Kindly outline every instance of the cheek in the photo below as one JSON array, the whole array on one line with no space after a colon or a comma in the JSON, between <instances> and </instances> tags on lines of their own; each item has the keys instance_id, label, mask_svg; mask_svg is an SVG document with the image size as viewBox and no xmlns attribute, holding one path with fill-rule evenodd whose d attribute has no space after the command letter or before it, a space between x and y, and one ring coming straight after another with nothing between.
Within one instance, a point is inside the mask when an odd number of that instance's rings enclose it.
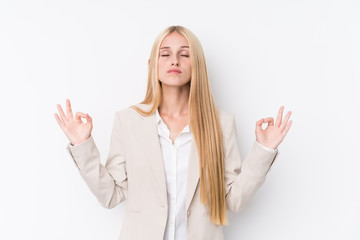
<instances>
[{"instance_id":1,"label":"cheek","mask_svg":"<svg viewBox=\"0 0 360 240\"><path fill-rule=\"evenodd\" d=\"M160 60L158 62L158 72L162 72L164 68L164 62Z\"/></svg>"},{"instance_id":2,"label":"cheek","mask_svg":"<svg viewBox=\"0 0 360 240\"><path fill-rule=\"evenodd\" d=\"M189 63L186 67L186 73L187 77L185 78L191 78L191 74L192 76L191 71L191 66Z\"/></svg>"},{"instance_id":3,"label":"cheek","mask_svg":"<svg viewBox=\"0 0 360 240\"><path fill-rule=\"evenodd\" d=\"M191 73L191 63L189 63L191 62L187 63L186 67L189 72Z\"/></svg>"}]
</instances>

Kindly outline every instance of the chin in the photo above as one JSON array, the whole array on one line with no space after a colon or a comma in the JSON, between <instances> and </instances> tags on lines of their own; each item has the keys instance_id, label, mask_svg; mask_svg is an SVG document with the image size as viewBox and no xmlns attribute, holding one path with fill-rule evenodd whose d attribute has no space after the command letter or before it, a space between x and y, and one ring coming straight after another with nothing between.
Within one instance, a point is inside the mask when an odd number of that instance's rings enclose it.
<instances>
[{"instance_id":1,"label":"chin","mask_svg":"<svg viewBox=\"0 0 360 240\"><path fill-rule=\"evenodd\" d=\"M185 82L175 81L170 82L166 81L165 82L161 82L163 87L164 85L170 87L181 87L186 85L190 83L190 81Z\"/></svg>"}]
</instances>

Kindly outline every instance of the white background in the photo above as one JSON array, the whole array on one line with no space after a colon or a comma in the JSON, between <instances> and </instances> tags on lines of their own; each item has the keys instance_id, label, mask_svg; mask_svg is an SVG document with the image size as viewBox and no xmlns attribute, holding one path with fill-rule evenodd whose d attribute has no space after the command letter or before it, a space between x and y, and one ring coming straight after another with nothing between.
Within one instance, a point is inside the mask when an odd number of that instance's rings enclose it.
<instances>
[{"instance_id":1,"label":"white background","mask_svg":"<svg viewBox=\"0 0 360 240\"><path fill-rule=\"evenodd\" d=\"M105 163L108 152L114 112L141 101L145 95L147 76L147 62L154 39L166 26L177 24L187 27L197 35L203 46L207 61L213 95L218 106L235 114L240 147L244 158L255 140L254 125L260 117L275 116L279 107L284 104L286 110L292 110L293 125L285 140L279 148L280 154L265 182L245 210L237 214L230 214L230 224L223 229L226 240L293 239L360 239L360 144L359 140L360 94L360 2L340 0L328 1L313 0L301 1L165 1L45 1L0 1L0 110L1 161L0 170L0 239L62 239L117 239L120 232L126 202L111 210L102 208L85 184L65 148L68 141L55 119L56 104L60 103L64 109L66 97L72 101L73 112L79 111L91 114L94 123L93 136L101 154L101 161Z\"/></svg>"}]
</instances>

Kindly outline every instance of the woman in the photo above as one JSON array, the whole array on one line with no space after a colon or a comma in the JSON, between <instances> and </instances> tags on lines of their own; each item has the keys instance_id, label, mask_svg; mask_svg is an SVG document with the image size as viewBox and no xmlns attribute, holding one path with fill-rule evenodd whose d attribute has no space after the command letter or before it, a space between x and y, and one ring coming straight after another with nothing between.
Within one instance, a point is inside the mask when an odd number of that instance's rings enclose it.
<instances>
[{"instance_id":1,"label":"woman","mask_svg":"<svg viewBox=\"0 0 360 240\"><path fill-rule=\"evenodd\" d=\"M240 157L234 115L217 108L212 98L203 51L199 41L192 32L181 26L170 26L163 31L154 42L149 62L149 70L146 97L142 102L115 113L109 154L105 166L101 164L99 152L91 135L92 119L88 114L77 112L74 118L69 100L66 101L66 115L58 103L59 116L55 113L56 120L70 141L67 148L82 176L103 207L112 208L127 198L127 207L121 232L120 239L197 239L223 239L222 225L227 225L226 210L236 212L243 208L264 181L265 177L277 155L277 148L291 127L290 112L282 119L284 107L280 108L276 121L271 117L260 119L256 124L256 140L250 152L242 163ZM262 123L268 123L266 128L262 130ZM85 118L87 122L83 123L80 118Z\"/></svg>"}]
</instances>

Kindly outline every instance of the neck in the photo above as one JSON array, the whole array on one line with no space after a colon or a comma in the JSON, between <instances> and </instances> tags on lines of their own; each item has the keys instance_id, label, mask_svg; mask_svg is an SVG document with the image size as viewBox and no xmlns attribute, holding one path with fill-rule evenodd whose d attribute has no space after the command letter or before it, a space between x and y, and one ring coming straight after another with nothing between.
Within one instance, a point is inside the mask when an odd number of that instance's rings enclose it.
<instances>
[{"instance_id":1,"label":"neck","mask_svg":"<svg viewBox=\"0 0 360 240\"><path fill-rule=\"evenodd\" d=\"M189 83L185 85L180 87L176 87L170 86L163 84L162 87L162 101L160 104L159 109L159 113L168 115L169 116L178 116L183 115L188 113L188 104L190 88L190 84Z\"/></svg>"}]
</instances>

